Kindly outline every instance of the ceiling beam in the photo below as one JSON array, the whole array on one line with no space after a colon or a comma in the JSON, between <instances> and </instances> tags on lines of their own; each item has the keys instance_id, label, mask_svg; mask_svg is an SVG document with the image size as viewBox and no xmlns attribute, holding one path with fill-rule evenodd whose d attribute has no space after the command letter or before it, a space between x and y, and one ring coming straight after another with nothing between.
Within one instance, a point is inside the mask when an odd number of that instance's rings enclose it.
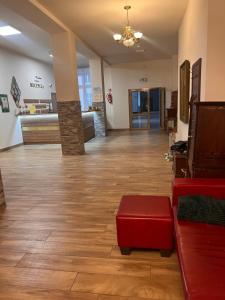
<instances>
[{"instance_id":1,"label":"ceiling beam","mask_svg":"<svg viewBox=\"0 0 225 300\"><path fill-rule=\"evenodd\" d=\"M37 0L22 0L18 1L12 0L0 0L0 3L7 7L21 16L33 23L37 26L50 34L58 33L64 31L73 31L66 25L50 11ZM78 51L89 58L98 57L102 58L89 44L85 42L75 33L76 38Z\"/></svg>"}]
</instances>

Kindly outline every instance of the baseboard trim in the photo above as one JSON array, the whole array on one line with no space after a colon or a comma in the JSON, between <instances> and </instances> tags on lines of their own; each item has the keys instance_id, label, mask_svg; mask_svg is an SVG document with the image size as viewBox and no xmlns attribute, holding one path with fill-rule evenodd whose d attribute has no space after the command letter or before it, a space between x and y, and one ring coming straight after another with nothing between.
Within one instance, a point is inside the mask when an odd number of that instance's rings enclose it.
<instances>
[{"instance_id":1,"label":"baseboard trim","mask_svg":"<svg viewBox=\"0 0 225 300\"><path fill-rule=\"evenodd\" d=\"M125 129L122 128L120 129L107 129L107 131L129 131L132 129L127 128L123 128Z\"/></svg>"},{"instance_id":2,"label":"baseboard trim","mask_svg":"<svg viewBox=\"0 0 225 300\"><path fill-rule=\"evenodd\" d=\"M0 152L3 152L8 151L20 146L24 145L24 143L21 143L11 146L0 149Z\"/></svg>"}]
</instances>

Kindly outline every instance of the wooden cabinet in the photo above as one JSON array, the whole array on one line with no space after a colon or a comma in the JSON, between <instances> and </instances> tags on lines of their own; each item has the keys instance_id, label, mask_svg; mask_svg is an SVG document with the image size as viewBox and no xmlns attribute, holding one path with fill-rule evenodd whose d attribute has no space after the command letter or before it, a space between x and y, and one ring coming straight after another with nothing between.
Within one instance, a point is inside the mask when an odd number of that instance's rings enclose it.
<instances>
[{"instance_id":1,"label":"wooden cabinet","mask_svg":"<svg viewBox=\"0 0 225 300\"><path fill-rule=\"evenodd\" d=\"M174 152L173 155L173 172L175 177L178 178L182 178L187 177L188 171L188 163L187 154L183 154L178 152Z\"/></svg>"},{"instance_id":2,"label":"wooden cabinet","mask_svg":"<svg viewBox=\"0 0 225 300\"><path fill-rule=\"evenodd\" d=\"M178 96L177 91L173 91L171 94L171 107L166 109L165 127L165 128L168 132L172 131L176 131L177 125L177 98Z\"/></svg>"},{"instance_id":3,"label":"wooden cabinet","mask_svg":"<svg viewBox=\"0 0 225 300\"><path fill-rule=\"evenodd\" d=\"M4 193L2 179L1 174L1 170L0 172L0 205L4 204L5 202Z\"/></svg>"},{"instance_id":4,"label":"wooden cabinet","mask_svg":"<svg viewBox=\"0 0 225 300\"><path fill-rule=\"evenodd\" d=\"M188 164L191 177L205 178L204 177L218 178L220 177L225 178L225 102L192 102L191 112L189 137L188 158Z\"/></svg>"}]
</instances>

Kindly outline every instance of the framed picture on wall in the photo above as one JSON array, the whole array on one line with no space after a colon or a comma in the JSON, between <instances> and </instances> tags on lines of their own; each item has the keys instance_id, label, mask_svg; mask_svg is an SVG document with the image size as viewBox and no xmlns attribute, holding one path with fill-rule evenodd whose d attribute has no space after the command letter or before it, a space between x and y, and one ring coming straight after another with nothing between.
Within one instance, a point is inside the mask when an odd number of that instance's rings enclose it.
<instances>
[{"instance_id":1,"label":"framed picture on wall","mask_svg":"<svg viewBox=\"0 0 225 300\"><path fill-rule=\"evenodd\" d=\"M190 87L190 62L187 60L186 59L180 67L180 120L185 123L188 123L189 119L189 107Z\"/></svg>"},{"instance_id":2,"label":"framed picture on wall","mask_svg":"<svg viewBox=\"0 0 225 300\"><path fill-rule=\"evenodd\" d=\"M0 94L0 103L2 110L3 113L8 113L10 111L9 107L8 96L5 94Z\"/></svg>"}]
</instances>

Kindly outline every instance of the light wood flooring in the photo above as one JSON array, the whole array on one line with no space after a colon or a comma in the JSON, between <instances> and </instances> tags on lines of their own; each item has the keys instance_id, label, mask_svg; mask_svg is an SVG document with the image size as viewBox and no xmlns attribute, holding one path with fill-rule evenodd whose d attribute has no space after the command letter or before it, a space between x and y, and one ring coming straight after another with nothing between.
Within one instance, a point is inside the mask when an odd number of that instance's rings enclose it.
<instances>
[{"instance_id":1,"label":"light wood flooring","mask_svg":"<svg viewBox=\"0 0 225 300\"><path fill-rule=\"evenodd\" d=\"M7 208L0 208L0 299L7 300L134 300L142 299L167 300L183 300L183 290L176 253L169 258L161 258L158 251L133 251L130 256L121 256L116 244L115 215L121 196L125 194L141 194L170 195L171 183L171 164L164 160L163 155L168 149L168 136L164 134L150 134L144 131L110 133L109 137L96 139L86 144L86 156L62 157L59 145L39 145L22 146L7 152L0 153L0 161L6 194Z\"/></svg>"}]
</instances>

